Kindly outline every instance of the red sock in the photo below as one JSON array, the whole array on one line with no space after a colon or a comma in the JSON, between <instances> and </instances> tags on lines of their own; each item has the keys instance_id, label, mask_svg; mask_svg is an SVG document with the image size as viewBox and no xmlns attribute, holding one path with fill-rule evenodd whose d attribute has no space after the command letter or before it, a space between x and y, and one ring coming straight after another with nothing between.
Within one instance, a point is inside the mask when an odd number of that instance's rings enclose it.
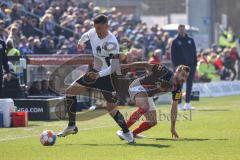
<instances>
[{"instance_id":1,"label":"red sock","mask_svg":"<svg viewBox=\"0 0 240 160\"><path fill-rule=\"evenodd\" d=\"M134 137L138 134L151 128L152 126L147 122L143 122L137 127L139 128L136 128L133 132Z\"/></svg>"},{"instance_id":2,"label":"red sock","mask_svg":"<svg viewBox=\"0 0 240 160\"><path fill-rule=\"evenodd\" d=\"M139 119L145 112L145 110L139 107L135 112L133 112L127 121L127 123L126 123L128 128L132 126L138 119L139 121Z\"/></svg>"}]
</instances>

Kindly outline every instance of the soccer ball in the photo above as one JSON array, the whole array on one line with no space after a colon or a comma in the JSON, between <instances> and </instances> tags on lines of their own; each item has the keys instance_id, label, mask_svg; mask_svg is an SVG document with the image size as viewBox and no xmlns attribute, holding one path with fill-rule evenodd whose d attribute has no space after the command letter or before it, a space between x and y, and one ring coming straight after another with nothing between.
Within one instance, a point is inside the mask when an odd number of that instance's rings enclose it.
<instances>
[{"instance_id":1,"label":"soccer ball","mask_svg":"<svg viewBox=\"0 0 240 160\"><path fill-rule=\"evenodd\" d=\"M47 130L43 131L40 135L40 141L42 145L47 146L51 146L55 144L56 140L56 135L53 131L49 130Z\"/></svg>"}]
</instances>

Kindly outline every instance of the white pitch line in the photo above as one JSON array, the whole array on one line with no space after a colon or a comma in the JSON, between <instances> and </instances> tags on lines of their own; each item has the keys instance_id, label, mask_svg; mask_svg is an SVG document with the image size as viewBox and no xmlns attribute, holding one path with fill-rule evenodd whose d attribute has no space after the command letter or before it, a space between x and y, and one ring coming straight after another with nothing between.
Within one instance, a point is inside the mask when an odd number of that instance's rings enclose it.
<instances>
[{"instance_id":1,"label":"white pitch line","mask_svg":"<svg viewBox=\"0 0 240 160\"><path fill-rule=\"evenodd\" d=\"M0 142L5 141L9 141L13 140L22 139L33 137L35 136L32 135L24 135L26 136L12 137L1 139L0 138Z\"/></svg>"},{"instance_id":2,"label":"white pitch line","mask_svg":"<svg viewBox=\"0 0 240 160\"><path fill-rule=\"evenodd\" d=\"M11 137L0 139L0 142L7 141L15 140L29 138L36 137L36 135L25 135L23 136ZM79 131L84 131L96 129L103 128L113 127L115 125L103 125L105 126L100 126L96 127L88 128L79 129Z\"/></svg>"}]
</instances>

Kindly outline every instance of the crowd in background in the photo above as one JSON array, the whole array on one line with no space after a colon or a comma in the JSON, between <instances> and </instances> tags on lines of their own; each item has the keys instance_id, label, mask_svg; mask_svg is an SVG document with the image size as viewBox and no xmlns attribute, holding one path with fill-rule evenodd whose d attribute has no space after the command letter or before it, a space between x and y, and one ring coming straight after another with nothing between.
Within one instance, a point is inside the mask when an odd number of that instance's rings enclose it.
<instances>
[{"instance_id":1,"label":"crowd in background","mask_svg":"<svg viewBox=\"0 0 240 160\"><path fill-rule=\"evenodd\" d=\"M173 39L168 33L163 30L157 25L150 28L147 24L135 19L133 15L125 15L114 8L106 10L94 5L90 0L86 2L79 2L76 4L70 0L1 0L0 5L0 38L6 41L7 45L7 52L8 56L18 55L23 56L30 54L52 54L56 55L79 54L87 53L80 48L77 48L77 42L83 33L92 28L92 18L101 13L108 15L110 29L116 36L119 42L121 50L124 55L121 60L125 63L137 61L146 60L154 64L166 61L171 59L170 54L171 43ZM198 54L198 59L197 72L195 77L195 81L208 82L215 80L229 80L240 79L239 69L237 69L236 64L240 66L238 53L235 45L229 45L221 46L213 45L212 48L200 50ZM33 82L33 86L38 86L28 91L36 91L42 85L44 89L45 82ZM44 92L41 89L41 94Z\"/></svg>"},{"instance_id":2,"label":"crowd in background","mask_svg":"<svg viewBox=\"0 0 240 160\"><path fill-rule=\"evenodd\" d=\"M197 68L196 81L205 82L215 81L220 80L232 80L239 79L239 72L237 75L237 71L239 71L239 63L240 59L236 47L231 48L227 48L221 49L214 45L212 49L207 49L203 51L198 54L198 63Z\"/></svg>"},{"instance_id":3,"label":"crowd in background","mask_svg":"<svg viewBox=\"0 0 240 160\"><path fill-rule=\"evenodd\" d=\"M110 30L116 35L122 47L122 51L127 51L133 48L140 49L145 59L149 57L147 56L156 49L161 49L163 56L165 53L167 48L169 48L169 35L159 27L155 26L148 30L148 26L140 21L135 19L133 15L126 15L116 11L116 7L109 10L105 10L93 5L92 1L76 4L70 0L63 0L59 1L55 0L14 0L10 1L1 1L0 18L2 19L0 22L0 38L7 41L11 51L9 55L43 54L81 54L82 50L77 48L77 42L81 35L92 27L92 18L101 13L108 15L109 19Z\"/></svg>"}]
</instances>

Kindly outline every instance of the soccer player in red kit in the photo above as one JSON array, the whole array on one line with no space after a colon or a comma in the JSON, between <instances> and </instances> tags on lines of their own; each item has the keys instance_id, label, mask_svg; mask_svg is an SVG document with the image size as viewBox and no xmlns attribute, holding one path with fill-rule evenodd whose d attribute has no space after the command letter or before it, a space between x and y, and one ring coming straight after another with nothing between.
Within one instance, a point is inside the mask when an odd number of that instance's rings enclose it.
<instances>
[{"instance_id":1,"label":"soccer player in red kit","mask_svg":"<svg viewBox=\"0 0 240 160\"><path fill-rule=\"evenodd\" d=\"M169 92L172 92L172 97L171 120L171 132L174 139L179 137L176 131L175 124L176 126L177 110L178 101L181 97L181 85L186 81L188 77L191 69L187 66L183 65L178 66L175 72L173 72L166 67L162 65L156 64L150 64L146 62L134 62L136 63L120 65L122 69L145 68L148 73L144 76L138 78L131 83L129 90L130 98L135 101L136 106L138 107L136 111L132 113L127 122L127 126L130 127L143 115L145 116L146 120L141 123L138 127L133 130L133 134L135 138L139 133L140 133L149 129L157 124L157 117L155 105L152 96ZM122 131L117 131L117 135L122 139Z\"/></svg>"}]
</instances>

